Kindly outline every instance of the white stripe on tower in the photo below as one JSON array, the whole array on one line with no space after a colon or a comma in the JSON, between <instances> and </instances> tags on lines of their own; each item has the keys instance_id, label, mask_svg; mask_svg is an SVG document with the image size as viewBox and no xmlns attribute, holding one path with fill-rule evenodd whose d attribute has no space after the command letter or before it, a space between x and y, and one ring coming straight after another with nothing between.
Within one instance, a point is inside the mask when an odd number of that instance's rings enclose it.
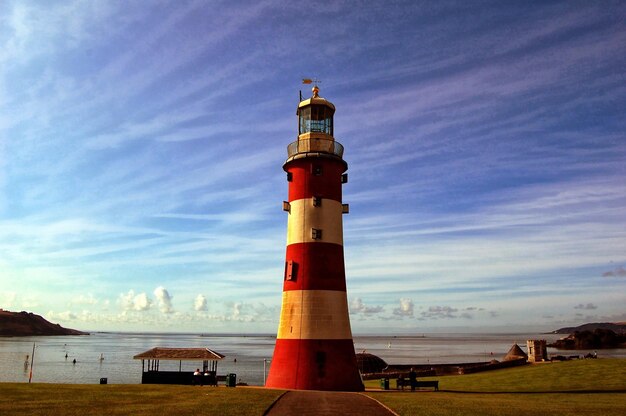
<instances>
[{"instance_id":1,"label":"white stripe on tower","mask_svg":"<svg viewBox=\"0 0 626 416\"><path fill-rule=\"evenodd\" d=\"M341 291L313 290L293 290L283 292L282 311L277 338L282 339L351 339L352 337L348 315L348 307L346 293Z\"/></svg>"},{"instance_id":2,"label":"white stripe on tower","mask_svg":"<svg viewBox=\"0 0 626 416\"><path fill-rule=\"evenodd\" d=\"M287 245L298 243L308 243L325 242L343 245L342 218L342 203L329 199L322 199L321 206L317 207L313 206L313 198L304 198L290 202L290 214L288 215L287 238ZM313 229L322 230L321 238L314 240L312 231Z\"/></svg>"}]
</instances>

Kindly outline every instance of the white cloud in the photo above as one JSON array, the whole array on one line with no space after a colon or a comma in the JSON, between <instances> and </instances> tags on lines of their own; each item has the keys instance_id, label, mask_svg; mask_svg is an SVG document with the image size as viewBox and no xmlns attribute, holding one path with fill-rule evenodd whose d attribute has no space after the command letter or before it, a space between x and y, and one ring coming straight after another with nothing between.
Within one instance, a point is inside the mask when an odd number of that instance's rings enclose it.
<instances>
[{"instance_id":1,"label":"white cloud","mask_svg":"<svg viewBox=\"0 0 626 416\"><path fill-rule=\"evenodd\" d=\"M232 319L237 320L242 319L242 310L243 304L239 302L235 303L234 303L232 307Z\"/></svg>"},{"instance_id":2,"label":"white cloud","mask_svg":"<svg viewBox=\"0 0 626 416\"><path fill-rule=\"evenodd\" d=\"M350 303L349 308L351 313L375 314L383 312L384 308L381 306L368 306L364 304L361 298L354 298Z\"/></svg>"},{"instance_id":3,"label":"white cloud","mask_svg":"<svg viewBox=\"0 0 626 416\"><path fill-rule=\"evenodd\" d=\"M98 304L99 301L93 296L94 295L90 293L86 295L81 294L76 297L70 301L71 304L82 305L94 305Z\"/></svg>"},{"instance_id":4,"label":"white cloud","mask_svg":"<svg viewBox=\"0 0 626 416\"><path fill-rule=\"evenodd\" d=\"M414 304L411 298L402 298L399 300L400 305L398 308L393 309L393 314L399 316L414 316Z\"/></svg>"},{"instance_id":5,"label":"white cloud","mask_svg":"<svg viewBox=\"0 0 626 416\"><path fill-rule=\"evenodd\" d=\"M226 302L222 304L224 308L222 313L208 315L208 318L212 320L224 321L247 322L277 322L279 314L280 306L267 306L261 302L247 302L240 301L236 302Z\"/></svg>"},{"instance_id":6,"label":"white cloud","mask_svg":"<svg viewBox=\"0 0 626 416\"><path fill-rule=\"evenodd\" d=\"M124 312L129 311L145 311L149 310L152 304L152 301L145 293L135 294L134 290L130 289L128 293L124 294L120 294L118 300Z\"/></svg>"},{"instance_id":7,"label":"white cloud","mask_svg":"<svg viewBox=\"0 0 626 416\"><path fill-rule=\"evenodd\" d=\"M70 311L66 311L58 314L58 317L63 320L73 320L77 318L77 315L73 313Z\"/></svg>"},{"instance_id":8,"label":"white cloud","mask_svg":"<svg viewBox=\"0 0 626 416\"><path fill-rule=\"evenodd\" d=\"M194 300L194 304L193 307L195 311L207 311L207 301L205 296L201 294L198 294Z\"/></svg>"},{"instance_id":9,"label":"white cloud","mask_svg":"<svg viewBox=\"0 0 626 416\"><path fill-rule=\"evenodd\" d=\"M164 313L169 314L174 312L171 300L172 300L172 297L167 290L163 286L159 286L153 292L156 298L157 302L159 306L159 310Z\"/></svg>"},{"instance_id":10,"label":"white cloud","mask_svg":"<svg viewBox=\"0 0 626 416\"><path fill-rule=\"evenodd\" d=\"M428 310L420 313L421 318L428 319L444 319L457 318L457 314L458 310L459 309L448 306L432 306L428 308ZM467 318L471 318L470 314L464 313L461 317Z\"/></svg>"},{"instance_id":11,"label":"white cloud","mask_svg":"<svg viewBox=\"0 0 626 416\"><path fill-rule=\"evenodd\" d=\"M52 311L50 311L46 314L46 318L53 323L58 320L63 321L68 321L75 320L77 319L77 315L71 311L67 311L56 313Z\"/></svg>"}]
</instances>

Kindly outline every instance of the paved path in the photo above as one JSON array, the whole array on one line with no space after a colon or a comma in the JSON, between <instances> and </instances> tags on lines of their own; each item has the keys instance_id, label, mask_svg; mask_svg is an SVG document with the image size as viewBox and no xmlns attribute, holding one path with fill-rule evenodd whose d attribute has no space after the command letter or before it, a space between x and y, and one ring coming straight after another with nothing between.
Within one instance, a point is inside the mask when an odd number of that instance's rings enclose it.
<instances>
[{"instance_id":1,"label":"paved path","mask_svg":"<svg viewBox=\"0 0 626 416\"><path fill-rule=\"evenodd\" d=\"M266 414L268 416L288 416L286 415L303 416L312 415L319 416L330 415L334 416L338 415L347 416L395 416L397 415L384 407L376 401L362 394L357 393L339 392L311 391L289 391L282 396Z\"/></svg>"}]
</instances>

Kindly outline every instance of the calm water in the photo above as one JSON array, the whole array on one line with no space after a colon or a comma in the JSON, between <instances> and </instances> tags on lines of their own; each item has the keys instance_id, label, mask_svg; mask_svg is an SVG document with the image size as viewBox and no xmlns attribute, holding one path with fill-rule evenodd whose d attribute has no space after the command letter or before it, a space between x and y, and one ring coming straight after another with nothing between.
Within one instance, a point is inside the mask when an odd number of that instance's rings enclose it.
<instances>
[{"instance_id":1,"label":"calm water","mask_svg":"<svg viewBox=\"0 0 626 416\"><path fill-rule=\"evenodd\" d=\"M227 356L218 365L218 374L236 373L238 380L253 385L262 385L264 377L264 360L268 360L267 369L273 352L275 336L210 335L95 333L88 336L77 336L0 338L0 382L28 382L30 367L24 358L32 353L33 341L36 345L33 382L69 383L87 384L96 383L105 376L111 384L141 383L141 361L131 359L134 355L155 347L208 347ZM515 341L525 350L525 339L546 339L550 342L562 336L550 334L427 334L423 337L399 336L354 336L355 352L365 351L379 356L391 364L410 364L478 362L494 359L501 360ZM598 356L626 358L626 349L600 350ZM161 370L178 370L179 362L161 361ZM549 349L549 355L583 354L589 351L561 351ZM182 370L192 371L202 363L182 362Z\"/></svg>"}]
</instances>

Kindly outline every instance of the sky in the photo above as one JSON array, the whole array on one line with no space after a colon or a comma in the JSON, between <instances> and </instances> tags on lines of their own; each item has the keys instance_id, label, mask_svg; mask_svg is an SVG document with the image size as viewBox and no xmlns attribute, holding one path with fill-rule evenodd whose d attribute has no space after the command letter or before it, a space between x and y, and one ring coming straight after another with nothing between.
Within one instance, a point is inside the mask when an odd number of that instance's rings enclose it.
<instances>
[{"instance_id":1,"label":"sky","mask_svg":"<svg viewBox=\"0 0 626 416\"><path fill-rule=\"evenodd\" d=\"M464 331L541 331L596 321L626 322L626 3L617 1L319 1L312 3L273 1L5 1L0 2L0 309L34 312L66 327L95 331L275 333L278 326L285 256L287 218L281 207L289 188L283 168L288 143L296 140L299 91L310 97L310 87L301 83L303 77L319 78L320 94L335 104L335 139L344 146L350 182L343 186L343 202L351 205L344 219L344 249L351 323L354 334L405 334Z\"/></svg>"}]
</instances>

